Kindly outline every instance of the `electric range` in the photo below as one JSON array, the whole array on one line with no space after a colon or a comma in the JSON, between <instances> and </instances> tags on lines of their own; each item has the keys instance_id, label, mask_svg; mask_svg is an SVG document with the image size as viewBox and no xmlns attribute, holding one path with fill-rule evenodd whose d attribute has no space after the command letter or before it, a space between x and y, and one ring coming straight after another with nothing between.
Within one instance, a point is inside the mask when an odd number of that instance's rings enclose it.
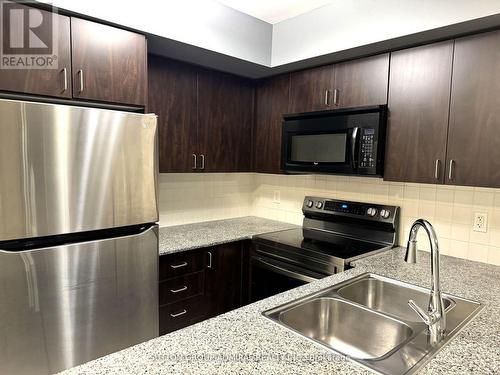
<instances>
[{"instance_id":1,"label":"electric range","mask_svg":"<svg viewBox=\"0 0 500 375\"><path fill-rule=\"evenodd\" d=\"M304 200L302 209L304 216L302 228L290 229L254 236L251 260L251 281L250 290L251 300L255 301L295 287L348 269L352 261L391 249L397 242L399 223L399 207L395 206L346 201L333 199L307 196Z\"/></svg>"}]
</instances>

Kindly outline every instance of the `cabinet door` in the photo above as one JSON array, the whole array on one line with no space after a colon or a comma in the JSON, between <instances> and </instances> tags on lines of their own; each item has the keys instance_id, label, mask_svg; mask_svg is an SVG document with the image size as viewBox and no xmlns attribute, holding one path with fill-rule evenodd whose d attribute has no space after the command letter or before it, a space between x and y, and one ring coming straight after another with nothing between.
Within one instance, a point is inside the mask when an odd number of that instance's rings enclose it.
<instances>
[{"instance_id":1,"label":"cabinet door","mask_svg":"<svg viewBox=\"0 0 500 375\"><path fill-rule=\"evenodd\" d=\"M196 162L197 144L197 69L190 65L154 56L149 56L148 63L148 111L158 115L159 144L159 169L161 173L176 172L190 172L196 170Z\"/></svg>"},{"instance_id":2,"label":"cabinet door","mask_svg":"<svg viewBox=\"0 0 500 375\"><path fill-rule=\"evenodd\" d=\"M387 95L389 72L389 53L375 56L346 62L335 65L335 81L334 104L340 107L367 106L372 105L387 104Z\"/></svg>"},{"instance_id":3,"label":"cabinet door","mask_svg":"<svg viewBox=\"0 0 500 375\"><path fill-rule=\"evenodd\" d=\"M448 144L446 184L492 187L500 187L500 35L500 31L457 39L455 44Z\"/></svg>"},{"instance_id":4,"label":"cabinet door","mask_svg":"<svg viewBox=\"0 0 500 375\"><path fill-rule=\"evenodd\" d=\"M444 183L444 165L446 150L449 104L453 50L453 42L444 42L395 52L391 54L391 64L389 86L389 98L388 103L389 111L384 180L428 183Z\"/></svg>"},{"instance_id":5,"label":"cabinet door","mask_svg":"<svg viewBox=\"0 0 500 375\"><path fill-rule=\"evenodd\" d=\"M51 13L43 10L39 10L44 18L52 17L54 24L53 30L57 31L57 35L52 39L57 43L56 57L57 55L57 69L0 69L0 90L47 96L68 98L72 98L71 83L71 64L70 41L70 22L69 17ZM36 31L39 33L50 34L52 31L43 26L47 24L42 23L42 26ZM15 7L29 8L18 3Z\"/></svg>"},{"instance_id":6,"label":"cabinet door","mask_svg":"<svg viewBox=\"0 0 500 375\"><path fill-rule=\"evenodd\" d=\"M241 299L242 287L242 246L243 242L235 242L217 246L208 250L207 255L209 256L206 281L206 288L207 296L211 306L212 316L224 313L233 309L240 307L242 303Z\"/></svg>"},{"instance_id":7,"label":"cabinet door","mask_svg":"<svg viewBox=\"0 0 500 375\"><path fill-rule=\"evenodd\" d=\"M290 90L290 100L288 112L293 113L307 112L312 111L328 109L333 107L333 101L334 71L333 64L320 67L291 73Z\"/></svg>"},{"instance_id":8,"label":"cabinet door","mask_svg":"<svg viewBox=\"0 0 500 375\"><path fill-rule=\"evenodd\" d=\"M71 18L73 94L74 98L117 103L140 105L146 105L147 89L146 62L147 58L146 49L146 40L143 35L96 23L76 18Z\"/></svg>"},{"instance_id":9,"label":"cabinet door","mask_svg":"<svg viewBox=\"0 0 500 375\"><path fill-rule=\"evenodd\" d=\"M255 133L255 172L268 173L281 173L281 144L282 122L282 115L287 112L289 95L290 75L288 74L267 79L259 83L256 92L256 110Z\"/></svg>"},{"instance_id":10,"label":"cabinet door","mask_svg":"<svg viewBox=\"0 0 500 375\"><path fill-rule=\"evenodd\" d=\"M199 167L207 172L244 172L251 171L251 157L253 114L253 89L251 81L228 74L212 71L202 70L199 75L198 84L198 128L200 155L203 166Z\"/></svg>"}]
</instances>

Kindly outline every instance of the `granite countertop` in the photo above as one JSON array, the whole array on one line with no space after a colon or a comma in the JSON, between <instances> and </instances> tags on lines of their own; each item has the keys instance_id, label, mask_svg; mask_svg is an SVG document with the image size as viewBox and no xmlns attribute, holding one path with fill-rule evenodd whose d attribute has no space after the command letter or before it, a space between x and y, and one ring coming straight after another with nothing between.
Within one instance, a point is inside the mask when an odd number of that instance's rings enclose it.
<instances>
[{"instance_id":1,"label":"granite countertop","mask_svg":"<svg viewBox=\"0 0 500 375\"><path fill-rule=\"evenodd\" d=\"M262 316L263 311L327 287L362 273L371 272L427 287L430 287L430 253L420 252L418 264L408 264L403 261L404 250L400 247L381 254L355 262L355 268L300 287L169 334L112 354L66 371L64 375L77 374L163 374L178 373L201 374L226 374L230 373L257 374L269 373L276 374L372 374L369 371L340 355L297 335ZM500 372L500 267L446 256L441 257L441 278L443 291L484 303L485 307L460 334L439 352L428 364L421 368L419 374L494 374Z\"/></svg>"},{"instance_id":2,"label":"granite countertop","mask_svg":"<svg viewBox=\"0 0 500 375\"><path fill-rule=\"evenodd\" d=\"M167 227L161 227L159 230L159 254L163 255L183 251L247 239L251 239L255 235L298 227L295 225L286 223L257 217L250 216L246 217L205 222Z\"/></svg>"}]
</instances>

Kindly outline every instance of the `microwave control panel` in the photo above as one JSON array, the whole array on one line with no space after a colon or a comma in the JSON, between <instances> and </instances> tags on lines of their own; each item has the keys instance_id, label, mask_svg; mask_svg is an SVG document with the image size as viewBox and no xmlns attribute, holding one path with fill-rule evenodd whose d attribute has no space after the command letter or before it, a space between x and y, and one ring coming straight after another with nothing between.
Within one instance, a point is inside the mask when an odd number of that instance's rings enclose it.
<instances>
[{"instance_id":1,"label":"microwave control panel","mask_svg":"<svg viewBox=\"0 0 500 375\"><path fill-rule=\"evenodd\" d=\"M360 155L359 166L362 168L372 168L376 166L376 148L374 143L375 133L375 129L371 128L362 128L360 143Z\"/></svg>"}]
</instances>

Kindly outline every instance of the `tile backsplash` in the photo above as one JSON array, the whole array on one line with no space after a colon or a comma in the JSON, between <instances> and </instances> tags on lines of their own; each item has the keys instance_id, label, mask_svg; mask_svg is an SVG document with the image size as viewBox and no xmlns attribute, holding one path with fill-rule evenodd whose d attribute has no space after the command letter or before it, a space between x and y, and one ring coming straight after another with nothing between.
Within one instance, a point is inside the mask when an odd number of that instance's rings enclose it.
<instances>
[{"instance_id":1,"label":"tile backsplash","mask_svg":"<svg viewBox=\"0 0 500 375\"><path fill-rule=\"evenodd\" d=\"M402 246L406 243L411 223L418 218L425 218L434 225L439 239L440 248L443 254L500 265L500 189L494 189L386 182L378 178L314 175L276 175L245 173L233 174L160 174L160 225L163 226L252 215L298 224L302 223L301 207L305 195L311 195L356 201L396 205L401 207L399 242ZM474 213L487 213L487 233L477 232L472 230ZM430 245L422 230L418 238L418 247L427 251Z\"/></svg>"},{"instance_id":2,"label":"tile backsplash","mask_svg":"<svg viewBox=\"0 0 500 375\"><path fill-rule=\"evenodd\" d=\"M253 198L253 192L255 175L251 173L205 174L181 174L160 174L159 183L159 196L160 226L169 226L204 221L217 220L251 215Z\"/></svg>"}]
</instances>

